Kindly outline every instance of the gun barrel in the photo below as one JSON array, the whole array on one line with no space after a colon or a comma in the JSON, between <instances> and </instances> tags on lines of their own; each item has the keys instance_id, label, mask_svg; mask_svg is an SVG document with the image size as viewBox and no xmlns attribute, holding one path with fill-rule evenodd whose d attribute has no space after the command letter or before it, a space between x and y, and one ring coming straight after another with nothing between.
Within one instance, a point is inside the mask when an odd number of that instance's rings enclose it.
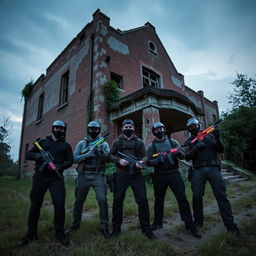
<instances>
[{"instance_id":1,"label":"gun barrel","mask_svg":"<svg viewBox=\"0 0 256 256\"><path fill-rule=\"evenodd\" d=\"M82 154L86 153L91 150L93 150L96 146L101 144L110 136L112 136L108 133L106 134L102 137L101 137L95 141L91 142L85 149L80 152L80 154Z\"/></svg>"}]
</instances>

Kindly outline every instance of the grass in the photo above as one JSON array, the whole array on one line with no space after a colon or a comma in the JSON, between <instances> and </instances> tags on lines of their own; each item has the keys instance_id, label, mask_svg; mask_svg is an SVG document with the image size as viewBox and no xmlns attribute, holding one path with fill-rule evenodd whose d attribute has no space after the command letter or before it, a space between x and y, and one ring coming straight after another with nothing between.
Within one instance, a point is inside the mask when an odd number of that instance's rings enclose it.
<instances>
[{"instance_id":1,"label":"grass","mask_svg":"<svg viewBox=\"0 0 256 256\"><path fill-rule=\"evenodd\" d=\"M255 244L256 235L255 237L256 216L252 221L244 223L241 227L241 230L244 232L245 238L241 239L231 234L227 233L223 233L217 236L213 239L203 244L199 249L197 255L202 256L216 256L214 255L223 256L254 256L256 252L256 242Z\"/></svg>"},{"instance_id":2,"label":"grass","mask_svg":"<svg viewBox=\"0 0 256 256\"><path fill-rule=\"evenodd\" d=\"M45 198L40 217L38 231L39 240L29 244L23 248L15 248L17 241L26 233L27 225L26 227L28 213L30 204L29 195L31 187L31 180L17 180L13 177L0 177L0 255L45 255L51 256L54 255L91 255L95 256L100 255L109 256L116 255L120 256L145 255L156 256L167 255L249 255L255 255L256 250L255 239L255 234L256 218L252 215L253 222L245 223L242 227L242 231L246 231L248 238L241 240L229 234L223 233L202 244L197 251L184 248L178 249L169 242L168 231L171 235L172 230L168 230L166 238L151 241L143 236L139 228L137 207L131 189L127 189L126 198L124 204L124 222L128 223L132 219L132 224L124 231L118 239L106 240L99 233L98 205L92 188L88 195L85 205L85 211L89 212L92 217L83 220L80 229L70 235L71 243L70 247L64 247L55 242L53 222L53 208L49 192L47 192ZM66 227L72 223L72 211L74 199L74 181L70 180L66 182ZM165 219L170 220L173 216L178 214L178 205L170 189L169 189L166 196L165 211ZM228 194L245 193L249 192L255 186L256 182L252 181L246 187L239 184L232 184L228 185ZM233 203L235 212L236 211L250 207L255 207L256 195L254 194L245 200L240 199ZM205 216L210 226L206 231L211 230L212 226L216 225L220 217L217 208L216 211L206 214ZM152 185L147 185L147 189L151 216L153 220L153 204L154 198ZM205 207L214 201L211 189L207 184L204 199ZM190 183L186 182L186 193L189 201L191 202L192 195L190 187ZM111 206L113 199L112 194L108 192L109 212L111 221ZM181 221L177 229L177 237L179 231L185 229Z\"/></svg>"}]
</instances>

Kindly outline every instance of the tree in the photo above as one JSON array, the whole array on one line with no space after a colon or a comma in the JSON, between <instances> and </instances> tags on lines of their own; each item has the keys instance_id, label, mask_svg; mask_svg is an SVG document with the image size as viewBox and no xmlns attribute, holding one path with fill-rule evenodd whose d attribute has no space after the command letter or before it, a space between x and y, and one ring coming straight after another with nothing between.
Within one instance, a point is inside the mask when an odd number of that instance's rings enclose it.
<instances>
[{"instance_id":1,"label":"tree","mask_svg":"<svg viewBox=\"0 0 256 256\"><path fill-rule=\"evenodd\" d=\"M10 156L10 152L11 148L9 140L9 131L10 127L9 118L7 117L3 117L2 120L2 124L0 127L0 175L7 174L13 174L13 172L16 172L16 165L13 161Z\"/></svg>"},{"instance_id":2,"label":"tree","mask_svg":"<svg viewBox=\"0 0 256 256\"><path fill-rule=\"evenodd\" d=\"M237 74L237 78L232 83L234 86L234 93L231 94L229 98L229 103L233 104L233 109L228 113L223 113L224 124L221 128L223 140L225 144L226 148L226 158L241 167L252 171L255 170L256 160L255 155L256 157L256 80L249 78L244 74Z\"/></svg>"},{"instance_id":3,"label":"tree","mask_svg":"<svg viewBox=\"0 0 256 256\"><path fill-rule=\"evenodd\" d=\"M235 163L242 168L249 169L247 170L255 171L256 161L256 107L247 107L241 106L235 111L231 113L227 113L223 115L224 123L221 128L223 141L225 145L226 149L226 158L231 161Z\"/></svg>"},{"instance_id":4,"label":"tree","mask_svg":"<svg viewBox=\"0 0 256 256\"><path fill-rule=\"evenodd\" d=\"M251 107L256 106L256 80L251 78L247 78L247 75L243 74L238 74L237 72L237 79L236 79L231 83L235 86L234 91L234 93L233 93L228 97L230 101L228 102L232 104L234 109L236 109L240 107L241 106Z\"/></svg>"}]
</instances>

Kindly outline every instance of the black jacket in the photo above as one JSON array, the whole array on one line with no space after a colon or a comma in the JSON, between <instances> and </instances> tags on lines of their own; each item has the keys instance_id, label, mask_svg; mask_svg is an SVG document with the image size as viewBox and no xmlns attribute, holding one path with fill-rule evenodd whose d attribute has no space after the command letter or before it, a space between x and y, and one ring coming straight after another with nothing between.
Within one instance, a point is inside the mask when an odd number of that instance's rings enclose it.
<instances>
[{"instance_id":1,"label":"black jacket","mask_svg":"<svg viewBox=\"0 0 256 256\"><path fill-rule=\"evenodd\" d=\"M218 160L218 153L223 153L224 151L224 146L222 142L218 139L216 139L214 135L210 134L205 137L202 141L197 143L191 144L191 141L196 137L191 137L185 142L186 148L185 159L188 160L192 160L193 164L194 167L201 164L199 163L201 162L213 160ZM200 144L204 143L203 144L203 145Z\"/></svg>"},{"instance_id":2,"label":"black jacket","mask_svg":"<svg viewBox=\"0 0 256 256\"><path fill-rule=\"evenodd\" d=\"M54 160L53 162L59 170L60 173L63 173L64 170L70 167L73 163L73 152L71 147L69 143L68 143L64 140L60 140L54 141L51 136L48 136L44 139L42 139L38 142L43 149L48 153L50 153ZM32 146L34 147L26 153L26 159L29 160L35 160L35 172L36 170L37 172L43 163L43 159L39 158L40 154L39 151L36 146ZM56 175L58 174L53 171L46 167L42 170L42 175L51 176Z\"/></svg>"}]
</instances>

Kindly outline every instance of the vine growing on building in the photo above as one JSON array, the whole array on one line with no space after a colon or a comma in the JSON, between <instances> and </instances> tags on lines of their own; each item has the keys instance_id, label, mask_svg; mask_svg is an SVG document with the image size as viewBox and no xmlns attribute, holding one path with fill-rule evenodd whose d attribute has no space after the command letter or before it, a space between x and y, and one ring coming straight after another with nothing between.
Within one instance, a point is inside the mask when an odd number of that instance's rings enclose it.
<instances>
[{"instance_id":1,"label":"vine growing on building","mask_svg":"<svg viewBox=\"0 0 256 256\"><path fill-rule=\"evenodd\" d=\"M120 93L119 91L117 82L113 80L109 80L103 87L103 94L105 98L105 107L107 112L110 112L114 104L116 104L120 99Z\"/></svg>"},{"instance_id":2,"label":"vine growing on building","mask_svg":"<svg viewBox=\"0 0 256 256\"><path fill-rule=\"evenodd\" d=\"M31 80L30 82L25 85L21 92L22 96L25 100L26 102L27 100L28 99L33 85L33 81Z\"/></svg>"}]
</instances>

